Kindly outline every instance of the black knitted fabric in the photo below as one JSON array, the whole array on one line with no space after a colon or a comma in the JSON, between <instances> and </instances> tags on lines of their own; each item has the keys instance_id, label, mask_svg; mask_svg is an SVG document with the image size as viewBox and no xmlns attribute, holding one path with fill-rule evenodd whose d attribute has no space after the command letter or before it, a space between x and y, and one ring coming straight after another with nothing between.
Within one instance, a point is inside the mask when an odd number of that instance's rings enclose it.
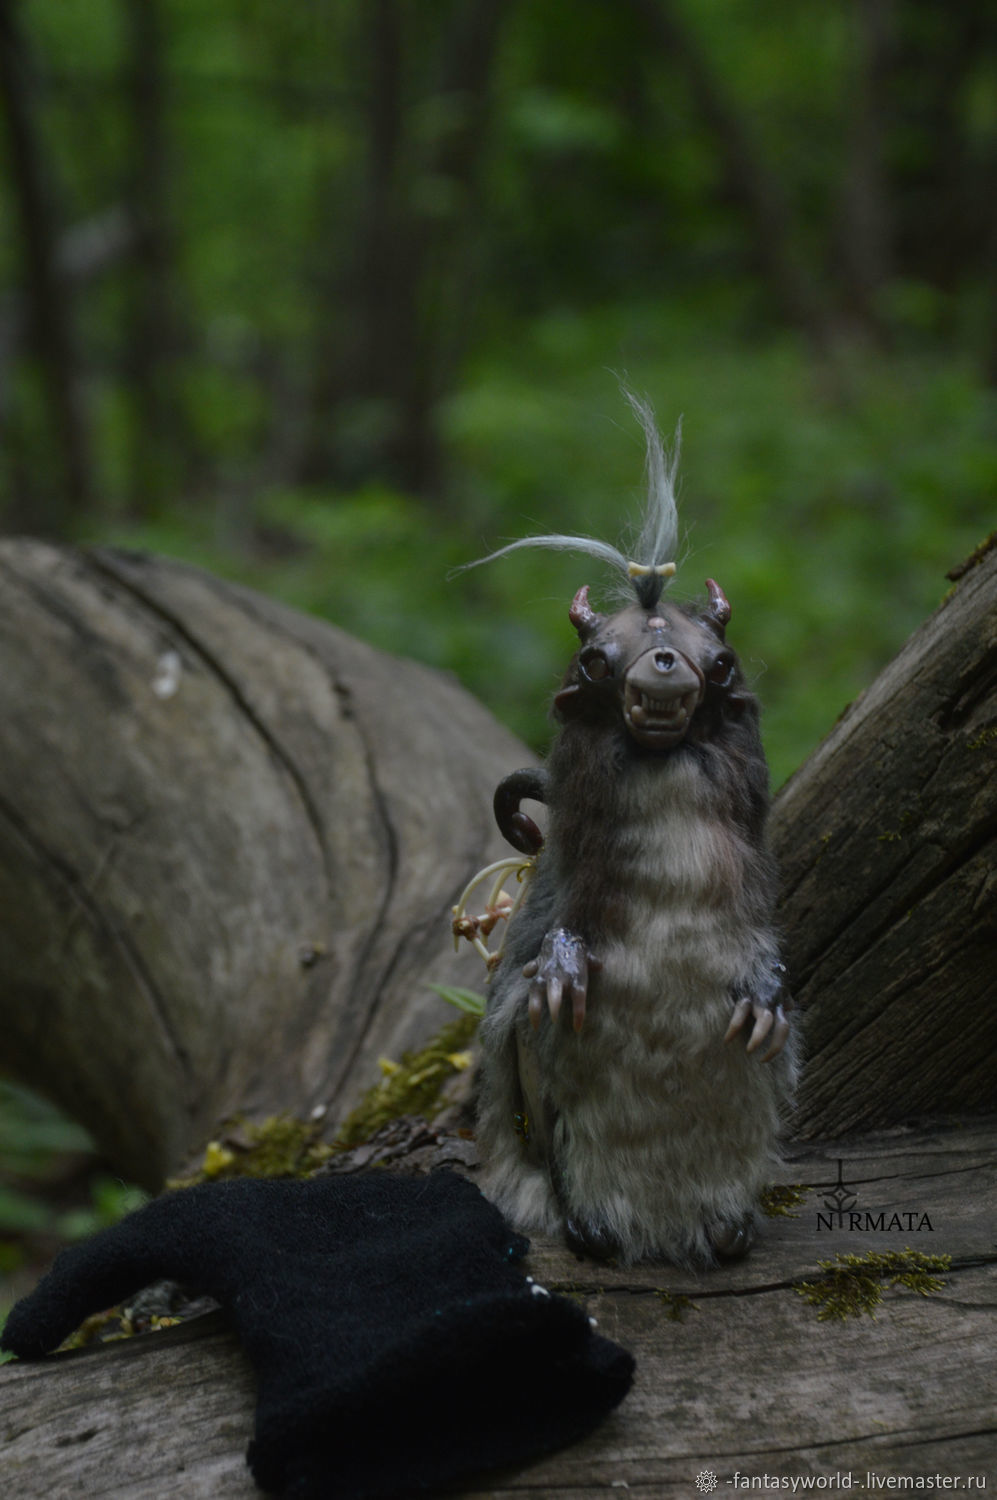
<instances>
[{"instance_id":1,"label":"black knitted fabric","mask_svg":"<svg viewBox=\"0 0 997 1500\"><path fill-rule=\"evenodd\" d=\"M423 1179L375 1173L297 1181L237 1180L168 1193L82 1245L61 1252L48 1276L9 1314L1 1346L26 1359L51 1351L92 1312L119 1303L156 1279L169 1278L215 1297L228 1311L259 1378L255 1431L246 1456L261 1488L297 1500L360 1500L421 1494L485 1470L531 1459L581 1437L627 1394L634 1373L631 1354L597 1335L581 1307L528 1282L516 1264L529 1248L471 1182L443 1170Z\"/></svg>"}]
</instances>

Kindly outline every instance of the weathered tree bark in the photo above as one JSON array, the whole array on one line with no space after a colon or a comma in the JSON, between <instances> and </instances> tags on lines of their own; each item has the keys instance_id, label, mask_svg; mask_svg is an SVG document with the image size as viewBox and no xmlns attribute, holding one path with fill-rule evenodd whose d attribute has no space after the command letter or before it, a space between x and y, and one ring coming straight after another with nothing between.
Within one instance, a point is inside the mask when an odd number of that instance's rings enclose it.
<instances>
[{"instance_id":1,"label":"weathered tree bark","mask_svg":"<svg viewBox=\"0 0 997 1500\"><path fill-rule=\"evenodd\" d=\"M338 1117L378 1075L376 1060L424 1040L454 1016L426 982L483 984L484 970L469 948L458 960L449 941L448 908L476 867L509 853L492 824L490 801L495 782L529 753L448 677L378 652L337 630L179 564L105 552L78 553L25 541L0 543L0 914L0 1066L53 1096L91 1130L120 1171L153 1188L202 1144L217 1121L238 1108L253 1115L325 1105Z\"/></svg>"},{"instance_id":2,"label":"weathered tree bark","mask_svg":"<svg viewBox=\"0 0 997 1500\"><path fill-rule=\"evenodd\" d=\"M720 1487L766 1475L835 1490L834 1475L852 1474L854 1489L869 1488L867 1471L887 1476L970 1475L992 1478L997 1375L990 1338L997 1294L992 1217L997 1129L992 1121L945 1134L921 1130L798 1152L782 1169L778 1180L806 1188L792 1216L769 1220L749 1259L700 1277L662 1265L622 1270L580 1262L553 1240L536 1240L526 1268L542 1286L578 1297L606 1335L633 1350L638 1364L635 1388L608 1420L580 1442L524 1468L479 1477L463 1493L471 1500L601 1500L617 1491L647 1500L689 1497L699 1472L716 1472ZM0 1370L0 1482L20 1500L77 1494L128 1496L130 1500L251 1500L258 1496L243 1457L252 1429L255 1389L249 1362L217 1313L177 1328ZM953 1257L939 1292L927 1297L903 1286L884 1291L876 1315L824 1323L793 1285L819 1279L818 1260L839 1253L893 1252L906 1246ZM817 1216L836 1181L839 1158L862 1219L930 1222L931 1228L850 1230L848 1217L819 1228ZM446 1390L440 1390L440 1441L449 1442ZM392 1438L392 1413L385 1412L386 1441Z\"/></svg>"},{"instance_id":3,"label":"weathered tree bark","mask_svg":"<svg viewBox=\"0 0 997 1500\"><path fill-rule=\"evenodd\" d=\"M806 1067L795 1129L810 1135L890 1123L928 1112L993 1107L997 1040L997 771L997 534L966 565L949 597L845 715L778 797L771 828L785 883L781 915L793 991L805 1012Z\"/></svg>"}]
</instances>

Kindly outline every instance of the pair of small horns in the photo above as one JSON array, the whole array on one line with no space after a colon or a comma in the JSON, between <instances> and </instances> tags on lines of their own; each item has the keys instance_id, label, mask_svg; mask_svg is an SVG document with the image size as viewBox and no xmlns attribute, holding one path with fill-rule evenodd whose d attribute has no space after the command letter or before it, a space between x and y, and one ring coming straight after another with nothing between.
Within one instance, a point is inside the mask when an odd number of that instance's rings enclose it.
<instances>
[{"instance_id":1,"label":"pair of small horns","mask_svg":"<svg viewBox=\"0 0 997 1500\"><path fill-rule=\"evenodd\" d=\"M597 626L601 617L591 608L588 597L589 585L584 585L576 592L569 610L569 619L583 641Z\"/></svg>"},{"instance_id":2,"label":"pair of small horns","mask_svg":"<svg viewBox=\"0 0 997 1500\"><path fill-rule=\"evenodd\" d=\"M598 627L601 617L591 606L588 598L589 586L584 584L577 592L569 610L569 619L583 641ZM709 593L709 602L706 612L706 618L717 627L722 634L731 616L731 607L723 591L714 579L706 579L706 586Z\"/></svg>"},{"instance_id":3,"label":"pair of small horns","mask_svg":"<svg viewBox=\"0 0 997 1500\"><path fill-rule=\"evenodd\" d=\"M710 600L707 610L707 616L718 625L722 634L731 617L731 607L723 591L713 579L706 579L706 584Z\"/></svg>"}]
</instances>

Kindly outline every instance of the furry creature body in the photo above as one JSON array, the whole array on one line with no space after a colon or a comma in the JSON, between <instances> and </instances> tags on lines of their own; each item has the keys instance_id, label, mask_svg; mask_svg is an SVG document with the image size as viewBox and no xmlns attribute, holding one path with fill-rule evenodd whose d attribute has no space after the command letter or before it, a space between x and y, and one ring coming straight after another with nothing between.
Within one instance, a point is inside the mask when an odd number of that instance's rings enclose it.
<instances>
[{"instance_id":1,"label":"furry creature body","mask_svg":"<svg viewBox=\"0 0 997 1500\"><path fill-rule=\"evenodd\" d=\"M578 1252L625 1263L656 1257L699 1268L746 1252L753 1240L757 1200L770 1172L781 1112L792 1091L795 1067L772 912L776 877L764 840L768 777L758 730L758 707L724 634L731 607L714 581L704 605L674 605L661 599L675 542L673 472L646 406L630 398L647 434L650 499L640 564L602 543L555 536L512 545L580 546L626 572L634 601L610 617L595 613L583 587L568 612L581 640L553 706L562 727L544 769L515 772L498 787L495 811L504 834L537 864L527 896L511 921L482 1024L477 1127L486 1191L519 1228L563 1233ZM519 804L527 798L547 804L548 826L545 838Z\"/></svg>"}]
</instances>

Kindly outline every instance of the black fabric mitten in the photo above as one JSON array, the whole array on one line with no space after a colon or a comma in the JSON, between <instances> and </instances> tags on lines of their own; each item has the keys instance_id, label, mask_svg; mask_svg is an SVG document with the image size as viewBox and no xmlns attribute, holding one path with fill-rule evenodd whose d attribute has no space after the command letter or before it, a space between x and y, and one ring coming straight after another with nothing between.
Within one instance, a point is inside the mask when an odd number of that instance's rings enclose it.
<instances>
[{"instance_id":1,"label":"black fabric mitten","mask_svg":"<svg viewBox=\"0 0 997 1500\"><path fill-rule=\"evenodd\" d=\"M39 1286L10 1312L1 1345L25 1359L51 1351L92 1312L119 1303L156 1279L169 1278L215 1297L227 1309L258 1376L258 1406L248 1461L260 1487L299 1500L414 1495L486 1469L527 1460L581 1437L627 1393L634 1373L631 1354L595 1334L582 1308L527 1281L516 1265L528 1248L472 1183L444 1170L421 1179L380 1173L306 1180L234 1180L165 1194L84 1244L63 1251Z\"/></svg>"}]
</instances>

